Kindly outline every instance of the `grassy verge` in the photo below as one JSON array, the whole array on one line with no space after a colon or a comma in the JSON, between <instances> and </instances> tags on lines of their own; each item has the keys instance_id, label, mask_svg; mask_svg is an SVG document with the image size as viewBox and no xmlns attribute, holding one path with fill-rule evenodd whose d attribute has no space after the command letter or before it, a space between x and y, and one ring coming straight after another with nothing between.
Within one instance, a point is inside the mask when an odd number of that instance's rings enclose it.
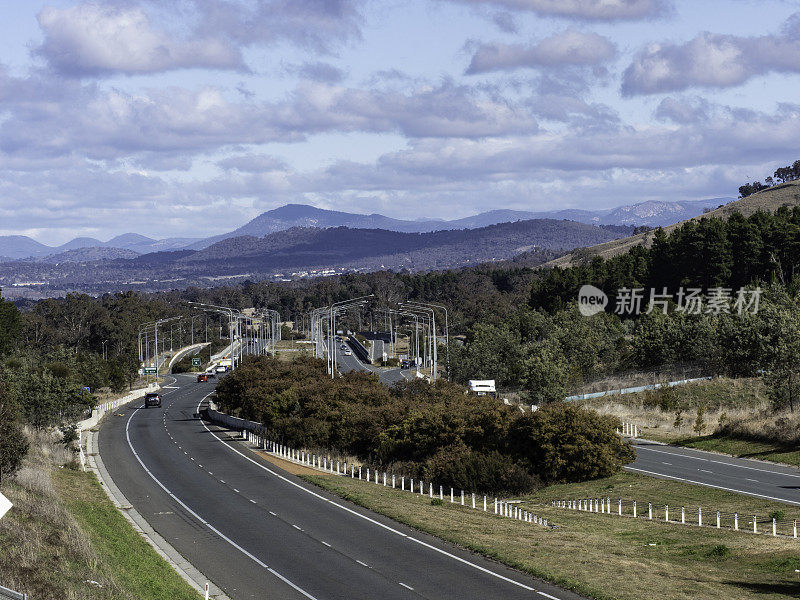
<instances>
[{"instance_id":1,"label":"grassy verge","mask_svg":"<svg viewBox=\"0 0 800 600\"><path fill-rule=\"evenodd\" d=\"M61 446L39 436L25 467L13 481L3 483L3 491L16 505L0 522L0 583L25 592L34 600L109 600L113 599L148 600L195 600L199 597L129 524L108 499L94 475L72 469L72 455Z\"/></svg>"},{"instance_id":2,"label":"grassy verge","mask_svg":"<svg viewBox=\"0 0 800 600\"><path fill-rule=\"evenodd\" d=\"M775 443L738 439L716 435L687 438L675 440L676 444L697 449L721 453L739 457L764 460L796 466L800 466L800 449L793 447L788 447Z\"/></svg>"},{"instance_id":3,"label":"grassy verge","mask_svg":"<svg viewBox=\"0 0 800 600\"><path fill-rule=\"evenodd\" d=\"M533 511L559 526L551 529L506 519L445 502L443 506L432 506L429 498L344 478L306 477L309 481L375 511L519 569L590 596L601 599L640 600L762 598L784 598L800 596L800 541L721 530L621 518L611 515L581 513L545 506L551 499L607 496L677 505L701 506L732 512L765 514L781 509L789 519L800 515L800 511L775 503L714 490L624 473L591 483L551 486L523 499Z\"/></svg>"}]
</instances>

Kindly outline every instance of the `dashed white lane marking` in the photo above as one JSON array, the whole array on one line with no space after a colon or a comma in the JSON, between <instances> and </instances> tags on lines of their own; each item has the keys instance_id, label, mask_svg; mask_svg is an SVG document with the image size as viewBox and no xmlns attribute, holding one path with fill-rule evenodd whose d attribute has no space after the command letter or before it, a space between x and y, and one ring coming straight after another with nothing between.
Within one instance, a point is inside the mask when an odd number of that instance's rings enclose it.
<instances>
[{"instance_id":1,"label":"dashed white lane marking","mask_svg":"<svg viewBox=\"0 0 800 600\"><path fill-rule=\"evenodd\" d=\"M414 590L414 588L402 582L399 582L399 586L400 585L412 591Z\"/></svg>"},{"instance_id":2,"label":"dashed white lane marking","mask_svg":"<svg viewBox=\"0 0 800 600\"><path fill-rule=\"evenodd\" d=\"M321 541L322 544L328 547L332 547L331 544L328 543L324 541Z\"/></svg>"},{"instance_id":3,"label":"dashed white lane marking","mask_svg":"<svg viewBox=\"0 0 800 600\"><path fill-rule=\"evenodd\" d=\"M293 524L292 526L296 529L300 531L302 531L302 529L297 525Z\"/></svg>"},{"instance_id":4,"label":"dashed white lane marking","mask_svg":"<svg viewBox=\"0 0 800 600\"><path fill-rule=\"evenodd\" d=\"M133 445L130 437L129 428L130 422L137 412L133 412L127 421L125 430L127 442L134 456L144 470L158 486L189 513L201 523L207 527L219 537L282 581L310 600L316 600L318 599L279 573L217 529L213 525L202 518L199 514L194 511L174 494L148 469L136 451Z\"/></svg>"},{"instance_id":5,"label":"dashed white lane marking","mask_svg":"<svg viewBox=\"0 0 800 600\"><path fill-rule=\"evenodd\" d=\"M712 471L703 469L697 469L701 472L708 473L713 473Z\"/></svg>"},{"instance_id":6,"label":"dashed white lane marking","mask_svg":"<svg viewBox=\"0 0 800 600\"><path fill-rule=\"evenodd\" d=\"M233 487L233 491L237 493L240 493L238 489L234 488Z\"/></svg>"},{"instance_id":7,"label":"dashed white lane marking","mask_svg":"<svg viewBox=\"0 0 800 600\"><path fill-rule=\"evenodd\" d=\"M662 462L662 464L672 466L672 463L664 462Z\"/></svg>"},{"instance_id":8,"label":"dashed white lane marking","mask_svg":"<svg viewBox=\"0 0 800 600\"><path fill-rule=\"evenodd\" d=\"M754 479L744 478L748 481L753 482L757 482L759 481Z\"/></svg>"},{"instance_id":9,"label":"dashed white lane marking","mask_svg":"<svg viewBox=\"0 0 800 600\"><path fill-rule=\"evenodd\" d=\"M226 483L225 481L220 479L219 481L223 484L227 484Z\"/></svg>"},{"instance_id":10,"label":"dashed white lane marking","mask_svg":"<svg viewBox=\"0 0 800 600\"><path fill-rule=\"evenodd\" d=\"M205 422L201 421L203 428L225 447L254 465L298 489L356 517L369 522L387 531L449 558L491 576L516 586L536 593L552 600L561 600L556 597L517 581L439 548L422 540L415 538L376 520L325 497L285 477L247 456L238 450L227 444L215 433L209 429ZM206 398L203 398L197 406L197 412L199 412L199 407Z\"/></svg>"},{"instance_id":11,"label":"dashed white lane marking","mask_svg":"<svg viewBox=\"0 0 800 600\"><path fill-rule=\"evenodd\" d=\"M369 565L360 560L356 560L357 563L365 567L369 568Z\"/></svg>"},{"instance_id":12,"label":"dashed white lane marking","mask_svg":"<svg viewBox=\"0 0 800 600\"><path fill-rule=\"evenodd\" d=\"M269 515L270 514L274 516L277 516L276 513L272 512L274 511L269 511Z\"/></svg>"}]
</instances>

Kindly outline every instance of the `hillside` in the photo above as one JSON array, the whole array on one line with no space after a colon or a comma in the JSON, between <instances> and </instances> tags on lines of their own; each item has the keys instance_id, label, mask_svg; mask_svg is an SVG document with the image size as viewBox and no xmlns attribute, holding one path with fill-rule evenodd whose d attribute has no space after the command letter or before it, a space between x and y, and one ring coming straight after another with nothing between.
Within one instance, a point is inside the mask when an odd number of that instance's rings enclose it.
<instances>
[{"instance_id":1,"label":"hillside","mask_svg":"<svg viewBox=\"0 0 800 600\"><path fill-rule=\"evenodd\" d=\"M90 247L79 247L59 253L33 259L37 262L43 262L56 264L66 262L89 262L102 260L125 259L130 259L139 256L139 253L132 250L112 247L96 246Z\"/></svg>"},{"instance_id":2,"label":"hillside","mask_svg":"<svg viewBox=\"0 0 800 600\"><path fill-rule=\"evenodd\" d=\"M33 260L0 264L0 287L14 287L21 294L26 288L26 282L35 282L37 293L46 294L50 290L78 290L96 293L128 289L168 289L196 285L205 286L222 279L241 278L257 279L301 277L352 271L403 270L417 271L456 268L482 263L506 260L535 249L551 252L563 252L576 247L596 244L629 234L632 229L618 226L597 226L562 220L543 219L505 223L477 229L448 230L429 233L403 233L379 229L321 228L295 228L261 237L244 236L223 240L201 251L184 250L150 253L132 258L103 259L90 262L48 262Z\"/></svg>"},{"instance_id":3,"label":"hillside","mask_svg":"<svg viewBox=\"0 0 800 600\"><path fill-rule=\"evenodd\" d=\"M694 220L710 217L717 217L726 219L735 212L748 216L760 210L772 213L782 206L800 206L800 181L793 181L777 185L749 196L726 204L707 213L662 228L668 233L690 220ZM640 244L650 245L653 235L652 231L598 244L592 247L581 248L547 263L543 266L548 267L555 266L566 267L590 260L597 255L606 259L626 252L631 248Z\"/></svg>"}]
</instances>

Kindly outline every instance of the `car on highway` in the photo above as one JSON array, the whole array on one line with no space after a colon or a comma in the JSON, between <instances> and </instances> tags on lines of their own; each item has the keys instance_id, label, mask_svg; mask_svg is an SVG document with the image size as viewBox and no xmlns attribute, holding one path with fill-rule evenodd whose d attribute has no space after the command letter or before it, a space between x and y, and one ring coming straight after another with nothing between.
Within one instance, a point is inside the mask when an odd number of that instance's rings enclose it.
<instances>
[{"instance_id":1,"label":"car on highway","mask_svg":"<svg viewBox=\"0 0 800 600\"><path fill-rule=\"evenodd\" d=\"M218 373L223 373L227 372L228 368L228 367L220 365L221 366L217 366L215 370L217 374Z\"/></svg>"},{"instance_id":2,"label":"car on highway","mask_svg":"<svg viewBox=\"0 0 800 600\"><path fill-rule=\"evenodd\" d=\"M209 379L208 378L207 374L203 373L197 375L197 382L205 382Z\"/></svg>"},{"instance_id":3,"label":"car on highway","mask_svg":"<svg viewBox=\"0 0 800 600\"><path fill-rule=\"evenodd\" d=\"M352 355L352 351L348 348L346 348L343 350L343 354L347 356L348 356Z\"/></svg>"},{"instance_id":4,"label":"car on highway","mask_svg":"<svg viewBox=\"0 0 800 600\"><path fill-rule=\"evenodd\" d=\"M160 394L154 392L145 394L144 405L145 408L156 407L162 407L162 402Z\"/></svg>"}]
</instances>

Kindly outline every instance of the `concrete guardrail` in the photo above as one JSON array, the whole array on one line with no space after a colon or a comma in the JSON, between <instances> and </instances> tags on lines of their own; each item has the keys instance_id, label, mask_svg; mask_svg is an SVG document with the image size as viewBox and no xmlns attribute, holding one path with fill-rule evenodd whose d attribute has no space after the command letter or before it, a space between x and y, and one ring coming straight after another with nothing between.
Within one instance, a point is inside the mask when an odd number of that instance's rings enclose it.
<instances>
[{"instance_id":1,"label":"concrete guardrail","mask_svg":"<svg viewBox=\"0 0 800 600\"><path fill-rule=\"evenodd\" d=\"M7 600L28 600L28 595L24 593L17 592L7 588L0 586L0 599Z\"/></svg>"}]
</instances>

